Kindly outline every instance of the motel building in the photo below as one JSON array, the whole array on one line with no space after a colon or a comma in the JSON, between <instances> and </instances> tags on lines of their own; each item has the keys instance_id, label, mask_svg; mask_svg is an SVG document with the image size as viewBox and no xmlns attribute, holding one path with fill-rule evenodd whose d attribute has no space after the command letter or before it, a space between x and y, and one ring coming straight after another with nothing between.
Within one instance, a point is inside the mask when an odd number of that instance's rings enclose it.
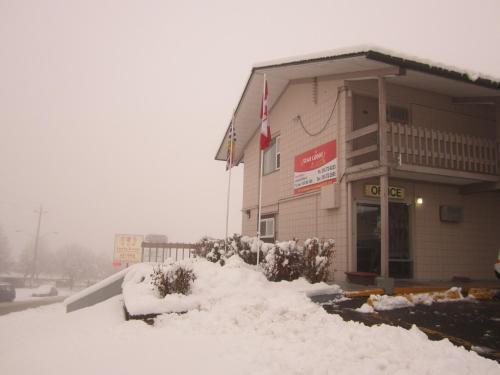
<instances>
[{"instance_id":1,"label":"motel building","mask_svg":"<svg viewBox=\"0 0 500 375\"><path fill-rule=\"evenodd\" d=\"M257 236L260 164L260 113L264 76L268 83L269 122L273 141L263 154L261 238L267 241L302 240L312 237L336 240L336 252L333 272L334 280L346 279L346 272L369 272L379 274L381 279L446 280L459 277L481 280L495 278L493 268L500 245L500 82L488 77L383 50L366 48L277 61L254 66L235 111L236 148L234 161L244 165L244 179L242 211L242 235ZM226 160L229 127L216 155L217 160Z\"/></svg>"}]
</instances>

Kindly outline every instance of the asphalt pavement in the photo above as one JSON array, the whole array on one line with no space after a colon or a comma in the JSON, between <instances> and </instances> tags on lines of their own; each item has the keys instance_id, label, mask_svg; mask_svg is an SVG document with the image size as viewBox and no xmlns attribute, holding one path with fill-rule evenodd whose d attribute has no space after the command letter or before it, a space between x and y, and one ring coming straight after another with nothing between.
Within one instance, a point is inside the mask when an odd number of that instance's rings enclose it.
<instances>
[{"instance_id":1,"label":"asphalt pavement","mask_svg":"<svg viewBox=\"0 0 500 375\"><path fill-rule=\"evenodd\" d=\"M340 315L344 320L361 322L369 326L380 324L385 324L402 327L408 329L415 325L426 334L431 340L440 340L446 338L456 345L463 346L467 349L472 350L483 356L500 362L500 300L496 299L484 301L478 301L471 299L450 302L434 303L430 305L417 305L410 307L372 313L362 313L354 310L366 302L366 298L354 298L343 300L328 299L324 297L314 302L320 303L327 312Z\"/></svg>"}]
</instances>

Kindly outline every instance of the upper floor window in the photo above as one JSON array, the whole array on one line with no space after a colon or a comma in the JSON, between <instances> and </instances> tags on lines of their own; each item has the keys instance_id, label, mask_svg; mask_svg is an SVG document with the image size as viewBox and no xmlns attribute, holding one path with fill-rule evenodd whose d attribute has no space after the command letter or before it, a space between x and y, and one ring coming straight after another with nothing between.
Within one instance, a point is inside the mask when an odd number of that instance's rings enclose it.
<instances>
[{"instance_id":1,"label":"upper floor window","mask_svg":"<svg viewBox=\"0 0 500 375\"><path fill-rule=\"evenodd\" d=\"M402 124L409 124L409 112L408 108L396 106L394 105L389 105L388 104L386 114L387 112L387 121L390 122L394 122Z\"/></svg>"},{"instance_id":2,"label":"upper floor window","mask_svg":"<svg viewBox=\"0 0 500 375\"><path fill-rule=\"evenodd\" d=\"M263 156L263 174L268 174L276 170L280 169L280 136L274 138L271 142L270 146L264 151Z\"/></svg>"}]
</instances>

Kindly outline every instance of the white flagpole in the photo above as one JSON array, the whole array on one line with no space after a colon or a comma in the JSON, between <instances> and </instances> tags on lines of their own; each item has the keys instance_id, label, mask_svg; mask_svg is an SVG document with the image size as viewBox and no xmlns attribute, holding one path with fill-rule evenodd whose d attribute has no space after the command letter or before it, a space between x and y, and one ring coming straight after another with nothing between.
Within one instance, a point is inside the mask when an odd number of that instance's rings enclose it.
<instances>
[{"instance_id":1,"label":"white flagpole","mask_svg":"<svg viewBox=\"0 0 500 375\"><path fill-rule=\"evenodd\" d=\"M260 153L260 166L259 189L259 196L258 213L257 244L257 259L256 266L258 267L260 260L260 239L261 235L260 231L261 227L261 221L262 199L262 191L263 169L263 151L261 148ZM264 74L263 92L265 96L266 82L266 74ZM267 97L266 99L266 108L267 106ZM263 131L261 127L260 133ZM268 113L265 114L268 116ZM267 113L267 107L266 110ZM259 146L260 148L260 143ZM267 119L268 122L268 118Z\"/></svg>"},{"instance_id":2,"label":"white flagpole","mask_svg":"<svg viewBox=\"0 0 500 375\"><path fill-rule=\"evenodd\" d=\"M261 150L260 153L260 160L261 158L260 167L259 189L259 194L258 215L258 219L257 240L257 261L256 266L260 265L259 264L260 256L260 235L261 237L260 228L261 219L262 197L262 190L263 168L263 150Z\"/></svg>"},{"instance_id":3,"label":"white flagpole","mask_svg":"<svg viewBox=\"0 0 500 375\"><path fill-rule=\"evenodd\" d=\"M234 133L234 124L235 114L233 110L233 115L231 121L229 137L230 140L228 148L229 152L229 174L228 181L226 211L226 215L225 238L225 252L227 255L227 244L228 232L229 210L230 198L231 178L231 174L233 163L233 149L235 144Z\"/></svg>"}]
</instances>

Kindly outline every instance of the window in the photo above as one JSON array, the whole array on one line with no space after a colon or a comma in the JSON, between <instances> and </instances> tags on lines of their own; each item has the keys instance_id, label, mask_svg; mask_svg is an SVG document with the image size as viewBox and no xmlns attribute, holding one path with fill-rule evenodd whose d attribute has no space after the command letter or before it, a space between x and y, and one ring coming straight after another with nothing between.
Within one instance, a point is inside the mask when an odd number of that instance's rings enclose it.
<instances>
[{"instance_id":1,"label":"window","mask_svg":"<svg viewBox=\"0 0 500 375\"><path fill-rule=\"evenodd\" d=\"M271 216L267 215L269 216L264 216L261 218L260 225L260 237L263 239L270 239L274 240L275 234L275 220L274 216Z\"/></svg>"},{"instance_id":2,"label":"window","mask_svg":"<svg viewBox=\"0 0 500 375\"><path fill-rule=\"evenodd\" d=\"M408 108L391 105L389 105L388 104L386 114L387 112L387 121L390 122L394 122L402 124L409 124L409 112Z\"/></svg>"},{"instance_id":3,"label":"window","mask_svg":"<svg viewBox=\"0 0 500 375\"><path fill-rule=\"evenodd\" d=\"M280 137L275 137L271 142L270 146L264 151L263 170L263 174L268 174L276 170L280 170Z\"/></svg>"}]
</instances>

